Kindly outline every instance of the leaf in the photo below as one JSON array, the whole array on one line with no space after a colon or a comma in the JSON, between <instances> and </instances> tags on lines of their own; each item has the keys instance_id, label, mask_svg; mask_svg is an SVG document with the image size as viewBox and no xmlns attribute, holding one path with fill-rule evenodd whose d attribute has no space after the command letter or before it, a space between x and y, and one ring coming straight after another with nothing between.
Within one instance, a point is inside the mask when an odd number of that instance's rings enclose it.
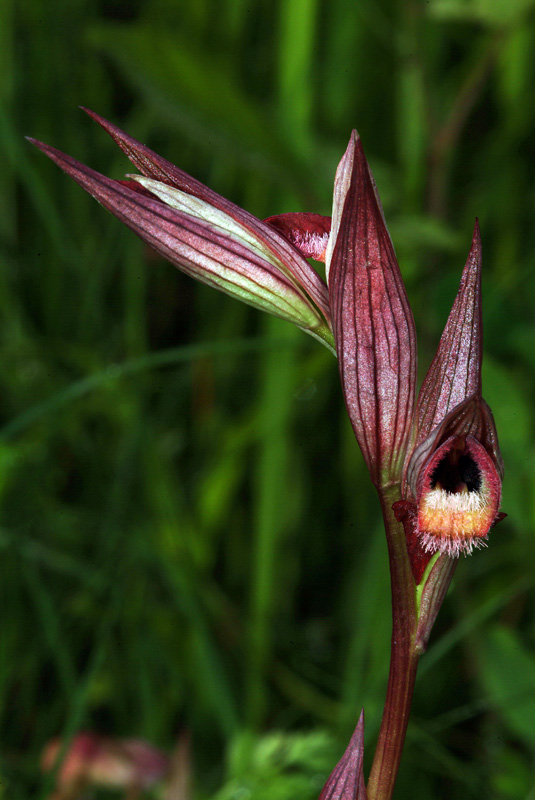
<instances>
[{"instance_id":1,"label":"leaf","mask_svg":"<svg viewBox=\"0 0 535 800\"><path fill-rule=\"evenodd\" d=\"M483 23L489 26L505 26L518 24L534 5L534 0L493 0L434 0L430 7L430 14L436 18L449 21L454 20Z\"/></svg>"},{"instance_id":2,"label":"leaf","mask_svg":"<svg viewBox=\"0 0 535 800\"><path fill-rule=\"evenodd\" d=\"M522 644L517 634L512 629L497 625L488 633L480 652L480 666L483 682L493 707L500 713L510 730L524 741L531 750L535 746L535 727L533 723L535 706L535 652L528 651Z\"/></svg>"},{"instance_id":3,"label":"leaf","mask_svg":"<svg viewBox=\"0 0 535 800\"><path fill-rule=\"evenodd\" d=\"M364 725L364 711L362 711L356 728L348 746L343 756L331 774L322 791L319 800L367 800L367 796L363 773Z\"/></svg>"}]
</instances>

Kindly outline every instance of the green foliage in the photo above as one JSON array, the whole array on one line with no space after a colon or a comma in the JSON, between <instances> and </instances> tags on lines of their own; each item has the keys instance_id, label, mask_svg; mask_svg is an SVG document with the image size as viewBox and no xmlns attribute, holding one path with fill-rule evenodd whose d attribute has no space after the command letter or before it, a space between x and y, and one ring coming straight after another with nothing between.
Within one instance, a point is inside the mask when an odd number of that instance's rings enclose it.
<instances>
[{"instance_id":1,"label":"green foliage","mask_svg":"<svg viewBox=\"0 0 535 800\"><path fill-rule=\"evenodd\" d=\"M450 20L458 20L476 22L494 26L504 26L518 24L534 6L533 0L513 0L509 3L497 2L493 0L432 0L431 13L439 19Z\"/></svg>"},{"instance_id":2,"label":"green foliage","mask_svg":"<svg viewBox=\"0 0 535 800\"><path fill-rule=\"evenodd\" d=\"M455 294L476 214L480 220L484 247L485 395L493 406L506 462L503 508L510 516L491 533L489 548L461 562L421 667L397 797L514 799L533 795L533 612L535 497L534 397L535 225L533 2L505 1L284 0L279 2L138 0L129 4L83 0L4 0L0 30L0 136L3 158L0 204L1 429L0 434L0 622L0 797L45 800L52 787L40 773L39 754L49 738L89 729L115 736L140 736L169 751L182 730L190 733L196 798L312 798L346 744L364 705L368 766L380 720L388 667L390 602L386 553L377 504L345 414L334 358L310 337L185 278L166 265L22 139L25 134L40 138L115 178L133 169L115 146L76 106L89 106L259 217L295 209L329 213L333 176L353 126L358 128L374 170L416 318L422 371L426 369Z\"/></svg>"},{"instance_id":3,"label":"green foliage","mask_svg":"<svg viewBox=\"0 0 535 800\"><path fill-rule=\"evenodd\" d=\"M480 656L483 681L489 702L503 717L512 733L529 748L535 747L535 733L532 722L533 703L535 702L535 652L530 652L524 648L517 634L508 627L495 627L490 630L481 650Z\"/></svg>"},{"instance_id":4,"label":"green foliage","mask_svg":"<svg viewBox=\"0 0 535 800\"><path fill-rule=\"evenodd\" d=\"M214 796L212 800L234 800L241 797L255 798L255 800L285 800L298 797L304 800L317 800L327 777L339 757L332 737L321 731L302 734L287 734L276 732L258 739L251 750L250 743L239 738L235 741L230 756L230 779L223 789ZM248 758L244 760L243 750L250 752Z\"/></svg>"}]
</instances>

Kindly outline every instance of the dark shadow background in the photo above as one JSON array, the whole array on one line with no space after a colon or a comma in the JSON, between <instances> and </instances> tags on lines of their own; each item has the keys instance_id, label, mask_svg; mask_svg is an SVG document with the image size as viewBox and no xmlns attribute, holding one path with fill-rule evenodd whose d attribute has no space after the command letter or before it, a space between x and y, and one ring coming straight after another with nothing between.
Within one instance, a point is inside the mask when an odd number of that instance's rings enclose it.
<instances>
[{"instance_id":1,"label":"dark shadow background","mask_svg":"<svg viewBox=\"0 0 535 800\"><path fill-rule=\"evenodd\" d=\"M426 370L455 295L477 214L484 246L485 396L495 412L506 468L503 507L510 517L491 533L489 549L462 561L422 663L396 798L535 798L535 644L533 639L535 310L534 140L535 26L532 0L430 0L426 3L367 0L227 0L123 2L4 0L0 14L1 169L0 198L1 439L0 776L2 795L13 800L49 796L39 768L40 751L51 737L89 729L113 736L140 736L169 751L184 730L191 736L195 798L315 800L365 705L367 764L373 753L388 672L390 612L387 562L377 503L347 420L333 356L306 335L190 280L163 262L23 139L26 134L48 142L113 178L133 170L108 136L76 107L90 106L213 188L262 217L292 209L330 213L333 174L353 126L358 128L377 180L418 328L421 370Z\"/></svg>"}]
</instances>

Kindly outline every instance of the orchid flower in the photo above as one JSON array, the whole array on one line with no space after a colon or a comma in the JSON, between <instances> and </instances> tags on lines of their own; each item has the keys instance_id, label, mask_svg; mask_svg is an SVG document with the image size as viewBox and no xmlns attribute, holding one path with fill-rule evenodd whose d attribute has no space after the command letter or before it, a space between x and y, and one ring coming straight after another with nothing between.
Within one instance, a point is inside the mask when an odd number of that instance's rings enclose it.
<instances>
[{"instance_id":1,"label":"orchid flower","mask_svg":"<svg viewBox=\"0 0 535 800\"><path fill-rule=\"evenodd\" d=\"M460 287L431 366L416 397L417 358L414 322L374 181L357 134L353 133L336 175L331 229L326 258L332 320L343 390L351 423L382 505L390 559L393 623L390 674L379 739L366 790L359 781L353 790L348 776L342 791L337 791L332 774L324 790L325 799L350 800L387 800L392 795L404 741L419 656L425 651L430 632L452 577L458 557L486 544L490 528L504 516L499 510L503 469L493 416L481 393L482 333L481 300L481 243L477 220ZM349 748L362 749L362 716ZM338 766L347 772L351 760L347 752Z\"/></svg>"},{"instance_id":2,"label":"orchid flower","mask_svg":"<svg viewBox=\"0 0 535 800\"><path fill-rule=\"evenodd\" d=\"M194 179L95 113L84 109L109 133L142 174L127 176L127 180L113 180L102 175L56 149L35 140L28 139L43 151L87 191L161 255L187 274L274 315L294 323L333 349L327 285L304 257L271 223L263 222Z\"/></svg>"},{"instance_id":3,"label":"orchid flower","mask_svg":"<svg viewBox=\"0 0 535 800\"><path fill-rule=\"evenodd\" d=\"M68 746L61 761L56 780L56 787L53 797L62 800L81 796L85 789L95 786L116 789L132 789L138 797L138 790L150 788L162 780L169 770L170 760L168 756L145 741L137 739L112 739L90 732L81 732L76 734ZM54 769L63 750L63 742L57 738L48 742L43 751L41 767L45 773Z\"/></svg>"},{"instance_id":4,"label":"orchid flower","mask_svg":"<svg viewBox=\"0 0 535 800\"><path fill-rule=\"evenodd\" d=\"M320 800L388 800L392 795L407 727L417 665L454 572L458 557L486 544L490 530L504 515L499 512L503 469L493 417L481 394L482 331L481 304L481 242L477 220L460 287L434 358L417 396L417 353L414 321L374 180L357 133L353 132L335 177L332 218L314 214L281 214L262 221L209 189L93 112L87 111L118 144L142 175L129 175L126 180L111 180L47 145L31 140L102 204L165 258L187 274L293 323L320 340L337 355L343 392L350 421L381 503L389 551L393 621L390 675L379 739L367 787L362 774L363 714L346 752L324 787ZM325 261L327 284L306 259Z\"/></svg>"}]
</instances>

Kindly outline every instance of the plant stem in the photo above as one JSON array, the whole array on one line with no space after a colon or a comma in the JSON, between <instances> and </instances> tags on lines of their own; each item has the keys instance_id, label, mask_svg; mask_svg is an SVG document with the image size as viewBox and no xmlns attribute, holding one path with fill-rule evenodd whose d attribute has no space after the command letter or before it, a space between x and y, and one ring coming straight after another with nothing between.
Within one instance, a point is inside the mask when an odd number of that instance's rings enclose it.
<instances>
[{"instance_id":1,"label":"plant stem","mask_svg":"<svg viewBox=\"0 0 535 800\"><path fill-rule=\"evenodd\" d=\"M368 800L390 800L396 780L407 728L418 662L418 654L415 647L415 637L417 624L414 581L407 552L403 527L395 518L391 504L400 498L400 485L393 485L379 491L388 545L391 577L393 625L392 629L390 669L387 692L379 736L367 788Z\"/></svg>"}]
</instances>

